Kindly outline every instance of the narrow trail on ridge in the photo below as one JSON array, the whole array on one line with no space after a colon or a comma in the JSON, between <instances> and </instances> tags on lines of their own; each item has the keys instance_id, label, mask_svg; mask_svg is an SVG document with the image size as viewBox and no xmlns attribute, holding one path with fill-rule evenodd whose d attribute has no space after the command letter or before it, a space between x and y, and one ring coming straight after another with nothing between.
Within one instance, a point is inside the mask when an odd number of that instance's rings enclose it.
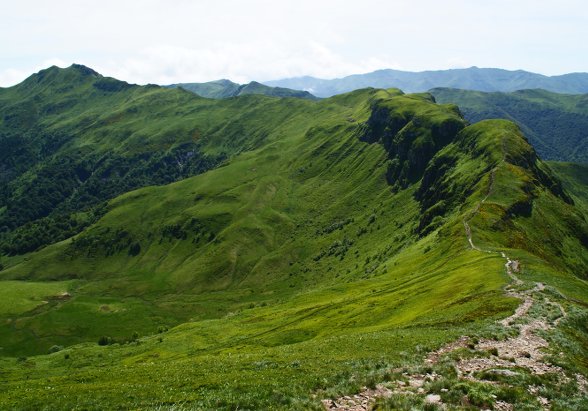
<instances>
[{"instance_id":1,"label":"narrow trail on ridge","mask_svg":"<svg viewBox=\"0 0 588 411\"><path fill-rule=\"evenodd\" d=\"M502 251L485 250L476 245L472 237L470 222L479 212L483 205L493 193L496 171L505 161L506 155L490 172L488 186L485 196L466 216L463 220L466 237L471 249L481 252L500 255L505 261L505 270L512 282L504 288L507 295L520 299L521 303L512 315L497 322L509 335L517 334L502 341L493 339L472 339L467 336L463 336L439 349L430 353L425 360L425 365L435 365L446 355L458 349L469 348L486 355L456 360L455 367L459 379L489 383L475 377L481 371L511 376L520 374L512 368L524 368L537 375L548 373L556 373L562 382L570 381L561 368L543 361L544 351L549 345L545 339L538 335L536 331L546 331L554 328L568 315L560 303L552 301L541 293L546 287L541 283L526 284L516 275L520 270L520 263L516 260L512 260ZM376 385L373 389L365 387L359 394L321 401L326 410L349 411L364 411L372 409L376 400L381 397L389 397L396 394L425 395L423 387L427 381L434 381L442 377L433 372L424 374L403 374L408 383L401 381ZM540 303L557 307L562 315L551 321L541 316L537 318L529 314L534 304ZM528 391L537 398L543 409L549 409L550 403L548 399L538 395L538 387L527 387ZM425 402L445 407L439 395L431 394L425 396ZM514 405L503 401L495 401L494 410L512 410ZM588 385L585 378L578 374L576 380L581 390L586 391Z\"/></svg>"}]
</instances>

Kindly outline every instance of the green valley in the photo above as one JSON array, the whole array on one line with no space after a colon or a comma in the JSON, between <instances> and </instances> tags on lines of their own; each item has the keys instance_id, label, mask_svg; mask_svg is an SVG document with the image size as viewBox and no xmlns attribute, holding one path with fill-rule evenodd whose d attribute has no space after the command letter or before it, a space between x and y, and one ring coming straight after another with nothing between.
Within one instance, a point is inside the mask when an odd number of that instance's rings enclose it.
<instances>
[{"instance_id":1,"label":"green valley","mask_svg":"<svg viewBox=\"0 0 588 411\"><path fill-rule=\"evenodd\" d=\"M129 85L76 65L66 69L50 68L9 89L0 89L0 139L2 162L0 173L0 405L10 409L321 409L330 400L385 386L390 395L370 398L377 409L491 408L504 403L516 409L536 409L547 404L559 409L587 407L585 379L588 374L588 193L582 165L542 162L517 125L507 120L485 120L469 125L454 104L438 104L429 93L406 94L396 89L362 89L321 100L255 95L213 100L180 89ZM507 341L539 319L551 322L541 330L545 353L520 353L520 357L555 365L540 374L517 358L507 358L487 341ZM473 357L496 358L501 354L501 374L483 368L465 376L460 364ZM441 349L463 336L468 342L457 350ZM416 375L422 376L422 386L410 386ZM499 321L518 313L507 326ZM425 399L436 395L445 406ZM400 393L402 385L414 394Z\"/></svg>"}]
</instances>

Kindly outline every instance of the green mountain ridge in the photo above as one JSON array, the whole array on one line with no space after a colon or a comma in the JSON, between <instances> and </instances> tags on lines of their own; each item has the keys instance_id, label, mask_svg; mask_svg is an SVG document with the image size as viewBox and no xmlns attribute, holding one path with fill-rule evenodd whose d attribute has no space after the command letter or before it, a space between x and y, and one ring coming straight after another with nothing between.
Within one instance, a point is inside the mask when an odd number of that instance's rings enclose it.
<instances>
[{"instance_id":1,"label":"green mountain ridge","mask_svg":"<svg viewBox=\"0 0 588 411\"><path fill-rule=\"evenodd\" d=\"M98 217L104 201L134 188L155 184L165 184L218 166L234 153L245 150L263 136L256 123L240 120L256 111L263 111L271 102L258 100L252 96L248 103L215 103L181 90L169 90L156 86L139 87L101 76L86 67L75 65L67 69L50 68L33 76L19 85L0 92L0 106L3 116L0 126L1 165L0 172L2 208L0 214L0 232L8 233L7 239L0 235L0 246L10 254L32 251L39 247L74 234ZM220 117L211 121L202 121L207 114L198 110L212 105L223 106L214 112ZM208 137L222 134L224 140L213 147L206 147ZM274 112L269 124L274 124L284 117ZM142 121L145 116L150 116L150 122ZM193 103L189 111L184 108Z\"/></svg>"},{"instance_id":2,"label":"green mountain ridge","mask_svg":"<svg viewBox=\"0 0 588 411\"><path fill-rule=\"evenodd\" d=\"M211 98L220 99L252 94L280 97L287 97L309 99L316 99L316 97L306 91L295 90L281 87L270 87L255 81L245 84L238 84L226 79L202 83L183 83L173 84L165 87L174 88L181 88L207 98Z\"/></svg>"},{"instance_id":3,"label":"green mountain ridge","mask_svg":"<svg viewBox=\"0 0 588 411\"><path fill-rule=\"evenodd\" d=\"M440 103L457 103L468 121L475 122L485 119L502 118L516 122L522 129L542 158L549 160L572 161L584 163L588 162L588 98L588 94L575 95L557 94L542 90L522 90L510 93L488 93L465 90L437 88L430 91Z\"/></svg>"},{"instance_id":4,"label":"green mountain ridge","mask_svg":"<svg viewBox=\"0 0 588 411\"><path fill-rule=\"evenodd\" d=\"M321 409L320 399L356 393L363 387L403 378L430 352L466 334L475 339L508 337L495 321L509 316L521 302L503 291L509 280L501 253L520 263L517 275L530 290L537 281L545 285L534 311L548 306L547 297L563 305L568 315L549 336L551 360L569 375L588 374L587 315L588 297L588 203L581 166L542 162L514 122L488 119L469 126L454 104L437 104L430 94L405 94L399 90L364 89L318 101L250 95L218 100L205 99L182 90L134 86L113 92L96 91L97 75L85 73L81 81L22 91L23 85L0 91L2 113L17 113L19 128L11 127L12 134L37 142L29 124L69 137L47 156L60 161L65 171L77 168L78 150L113 152L155 156L195 137L199 157L220 159L206 167L162 181L151 179L162 163L145 170L141 161L125 163L129 173L102 181L108 189L91 206L101 208L82 226L28 253L3 251L0 275L0 403L9 408L272 409ZM517 407L541 407L538 398L523 388L534 383L555 407L582 407L586 401L576 385L562 386L556 375L539 376L519 368L508 386L459 380L449 361L418 368L423 375L434 370L448 380L428 383L414 401L429 393L440 394L451 407L490 406L498 397ZM14 198L27 198L44 159L40 153L32 162L5 169L3 217ZM109 188L133 173L145 176L135 187ZM75 66L58 73L78 81L81 69ZM12 234L29 226L5 229L4 244L13 245ZM24 103L36 107L31 121L27 110L15 110ZM89 213L77 205L63 212ZM381 407L410 409L392 402ZM79 103L60 105L74 95ZM90 176L102 170L98 161ZM61 199L52 213L61 212Z\"/></svg>"}]
</instances>

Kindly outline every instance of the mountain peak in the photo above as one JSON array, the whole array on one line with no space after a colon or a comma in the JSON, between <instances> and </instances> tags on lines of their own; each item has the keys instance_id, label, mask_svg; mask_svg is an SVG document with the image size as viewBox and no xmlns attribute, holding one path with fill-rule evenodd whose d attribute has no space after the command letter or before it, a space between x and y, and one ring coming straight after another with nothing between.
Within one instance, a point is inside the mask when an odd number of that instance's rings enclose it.
<instances>
[{"instance_id":1,"label":"mountain peak","mask_svg":"<svg viewBox=\"0 0 588 411\"><path fill-rule=\"evenodd\" d=\"M69 67L64 70L70 70L75 71L85 76L95 76L93 77L101 76L99 73L94 70L93 69L81 64L78 64L74 63Z\"/></svg>"},{"instance_id":2,"label":"mountain peak","mask_svg":"<svg viewBox=\"0 0 588 411\"><path fill-rule=\"evenodd\" d=\"M102 78L102 76L94 70L86 66L79 64L73 64L65 69L54 65L46 69L41 70L27 78L22 84L25 88L43 84L44 85L63 83L75 83L87 81L87 79L93 79ZM20 85L15 86L19 87Z\"/></svg>"}]
</instances>

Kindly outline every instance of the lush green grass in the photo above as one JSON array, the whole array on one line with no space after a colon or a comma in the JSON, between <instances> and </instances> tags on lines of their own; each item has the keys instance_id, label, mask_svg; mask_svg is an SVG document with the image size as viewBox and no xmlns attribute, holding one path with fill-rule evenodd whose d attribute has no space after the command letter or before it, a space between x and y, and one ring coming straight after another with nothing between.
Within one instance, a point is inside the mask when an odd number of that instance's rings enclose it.
<instances>
[{"instance_id":1,"label":"lush green grass","mask_svg":"<svg viewBox=\"0 0 588 411\"><path fill-rule=\"evenodd\" d=\"M428 260L419 250L408 251L399 262L399 271L366 280L303 292L288 301L250 308L246 307L221 319L186 323L165 333L141 339L139 345L101 347L94 343L72 347L50 356L33 357L20 362L12 358L3 361L5 390L1 400L8 406L38 407L44 404L54 408L73 407L98 409L110 404L125 408L160 404L187 404L198 407L259 409L268 407L307 408L313 403L310 393L337 385L341 391L359 387L378 363L397 368L470 328L479 327L493 318L505 315L516 303L502 297L498 287L504 282L500 259L465 251L466 256L456 256L449 265L427 266L414 273L415 262ZM25 379L29 395L24 399L19 394ZM462 264L465 257L471 263Z\"/></svg>"},{"instance_id":2,"label":"lush green grass","mask_svg":"<svg viewBox=\"0 0 588 411\"><path fill-rule=\"evenodd\" d=\"M363 96L371 94L385 102L387 109L405 115L409 129L418 120L421 128L436 127L455 117L453 110L435 106L430 100L393 93L365 91L323 102L330 110L320 119L323 129L311 128L309 132L284 138L242 155L220 169L164 187L150 187L121 196L109 204L109 211L99 222L76 238L46 248L25 261L21 259L8 260L3 277L54 280L71 277L82 279L82 284L68 302L23 320L28 329L45 338L46 349L55 343L65 344L98 339L102 334L124 339L134 332L151 333L161 325L171 325L191 319L218 318L253 304L280 304L301 292L321 286L365 280L395 271L403 278L436 260L436 252L422 253L425 247L448 253L449 244L439 249L439 240L425 238L411 255L407 247L419 240L415 232L419 209L411 188L391 195L385 176L389 160L381 145L364 143L354 134L358 127L346 117L366 118L370 112ZM469 254L465 260L456 257L455 277L447 278L447 287L454 287L455 281L468 285L462 293L456 289L451 295L459 301L478 287L475 281L460 279L459 265L470 259ZM422 315L416 305L423 304L419 296L402 303L402 310L412 321ZM26 343L27 333L11 338L19 352L29 353L40 348ZM332 114L332 104L348 104L360 102L357 107L345 108L344 115ZM125 301L123 310L100 309L117 298ZM91 323L92 327L70 329L67 324L72 317L81 323ZM135 256L128 254L132 244L139 244L140 252ZM457 230L455 242L464 244L463 234ZM446 283L437 274L431 281L437 285ZM500 287L499 281L490 284L487 293ZM441 299L448 292L438 286ZM452 271L441 258L444 271ZM400 255L410 255L406 261L399 261ZM429 294L436 295L431 284ZM431 306L439 305L432 297ZM319 103L317 113L324 109Z\"/></svg>"},{"instance_id":3,"label":"lush green grass","mask_svg":"<svg viewBox=\"0 0 588 411\"><path fill-rule=\"evenodd\" d=\"M77 235L25 255L3 256L0 285L8 292L26 280L48 287L68 281L71 298L0 316L0 336L6 357L0 359L0 403L9 408L83 409L169 407L247 409L319 407L319 396L348 393L374 381L374 371L416 364L430 350L464 333L478 333L514 310L518 302L501 291L508 280L501 256L470 249L462 222L468 218L476 244L488 249L504 250L521 259L525 278L540 279L583 302L587 294L580 271L588 266L582 239L587 230L578 213L547 167L536 156L512 122L491 120L467 127L454 106L435 104L428 95L405 95L397 90L362 90L318 102L251 96L212 102L175 91L146 88L141 111L155 104L153 122L136 119L138 125L157 137L158 127L201 127L209 131L200 148L211 155L233 153L223 166L167 185L146 187L112 198L97 219ZM109 122L90 127L84 139L108 138ZM166 108L192 113L181 121L171 114L155 115ZM157 105L176 97L187 98L178 105ZM134 144L132 135L121 140L119 150ZM57 353L42 356L55 344L66 347ZM557 224L545 247L545 229ZM79 118L64 116L58 121L77 122ZM126 115L119 120L126 124L134 120Z\"/></svg>"},{"instance_id":4,"label":"lush green grass","mask_svg":"<svg viewBox=\"0 0 588 411\"><path fill-rule=\"evenodd\" d=\"M35 282L13 281L3 281L0 290L0 315L5 315L20 314L32 310L41 305L48 304L48 299L64 298L62 297L72 287L73 282L69 281L59 282Z\"/></svg>"},{"instance_id":5,"label":"lush green grass","mask_svg":"<svg viewBox=\"0 0 588 411\"><path fill-rule=\"evenodd\" d=\"M0 90L0 107L4 115L0 120L0 160L5 168L0 181L0 246L7 254L22 254L74 235L98 219L103 214L101 206L104 201L139 187L173 182L219 166L236 153L259 147L271 133L274 137L294 132L304 133L313 121L311 114L315 105L311 101L280 99L250 95L236 101L204 99L183 90L153 86L141 87L103 77L85 67L75 65L67 69L52 68L39 72L17 86ZM336 103L322 107L342 111Z\"/></svg>"},{"instance_id":6,"label":"lush green grass","mask_svg":"<svg viewBox=\"0 0 588 411\"><path fill-rule=\"evenodd\" d=\"M561 180L566 190L574 199L576 207L583 212L585 216L588 216L588 166L583 164L559 162L548 162L549 165Z\"/></svg>"}]
</instances>

